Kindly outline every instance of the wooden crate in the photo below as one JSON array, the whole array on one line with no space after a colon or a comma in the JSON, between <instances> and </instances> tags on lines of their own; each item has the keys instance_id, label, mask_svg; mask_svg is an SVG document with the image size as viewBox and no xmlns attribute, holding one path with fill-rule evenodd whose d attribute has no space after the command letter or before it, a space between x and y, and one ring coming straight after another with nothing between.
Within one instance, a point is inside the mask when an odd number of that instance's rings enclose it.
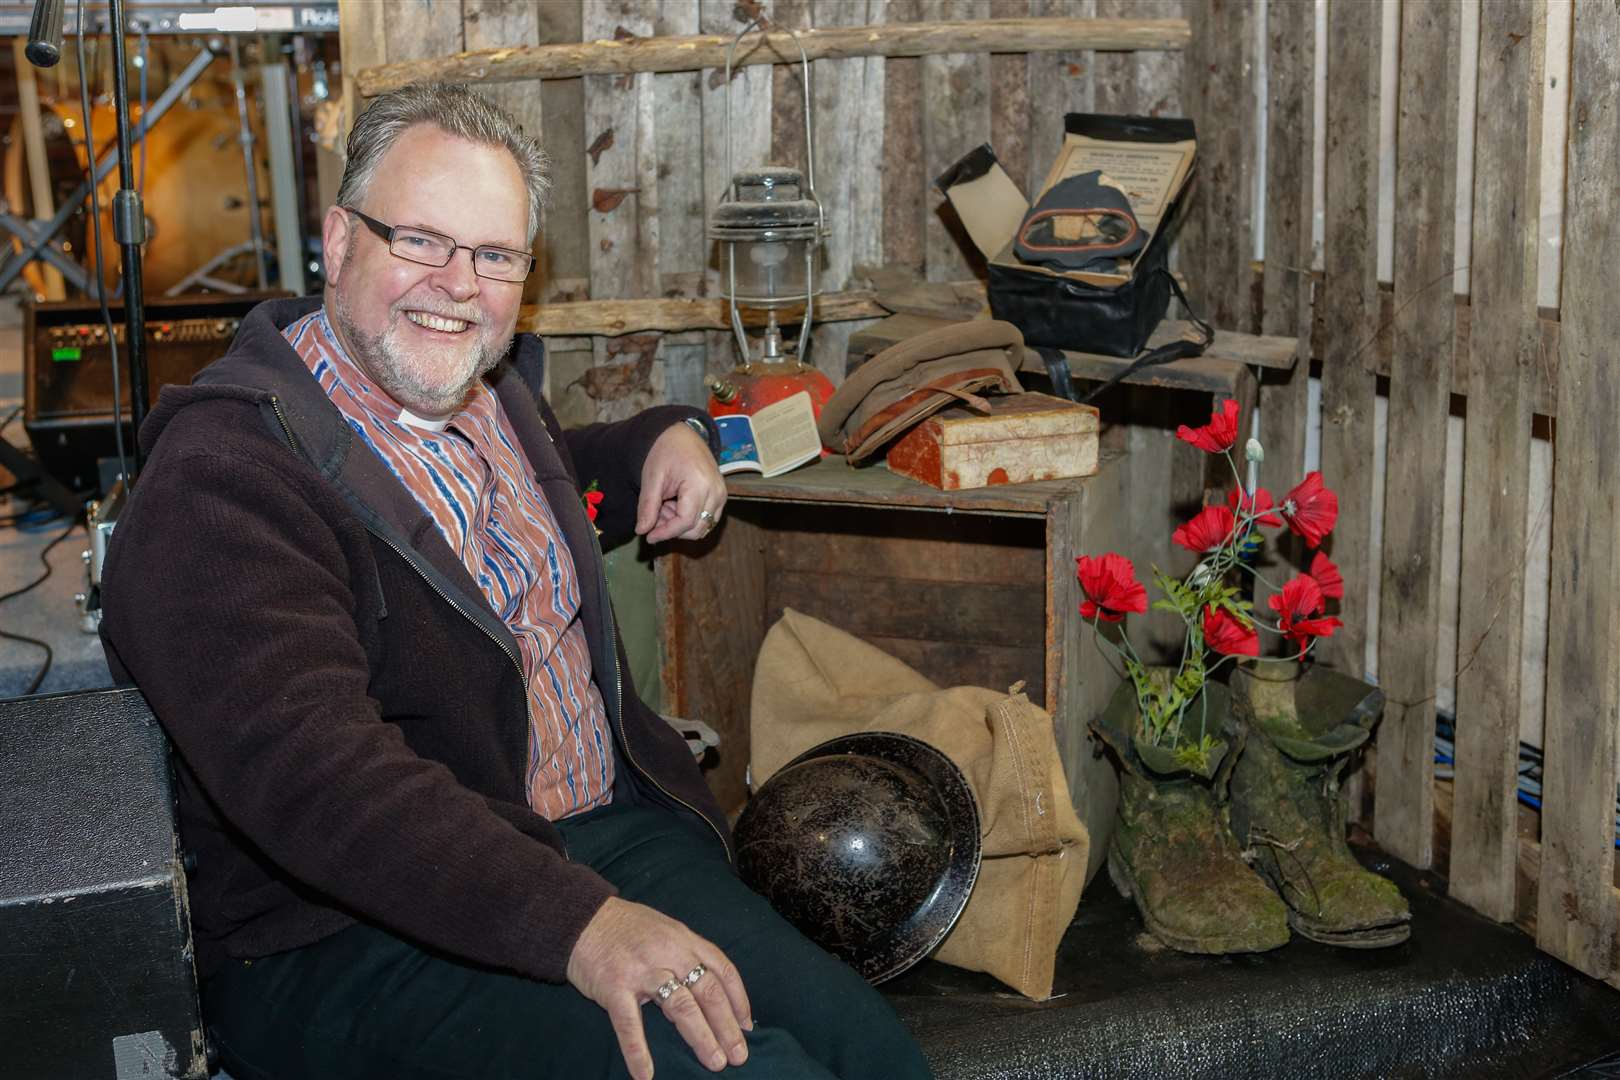
<instances>
[{"instance_id":1,"label":"wooden crate","mask_svg":"<svg viewBox=\"0 0 1620 1080\"><path fill-rule=\"evenodd\" d=\"M667 712L704 720L721 735L717 762L708 777L726 812L738 813L747 798L748 720L754 665L765 634L787 606L847 630L900 658L943 686L973 684L1002 689L1022 679L1032 700L1054 711L1059 746L1082 820L1108 822L1116 790L1111 765L1096 755L1085 724L1111 693L1116 679L1080 622L1075 557L1118 548L1125 542L1127 472L1121 455L1106 455L1095 477L943 492L890 473L882 465L852 470L837 456L771 480L729 477L730 496L721 527L709 538L659 560L661 620L664 627L663 689ZM1094 855L1105 847L1094 834Z\"/></svg>"}]
</instances>

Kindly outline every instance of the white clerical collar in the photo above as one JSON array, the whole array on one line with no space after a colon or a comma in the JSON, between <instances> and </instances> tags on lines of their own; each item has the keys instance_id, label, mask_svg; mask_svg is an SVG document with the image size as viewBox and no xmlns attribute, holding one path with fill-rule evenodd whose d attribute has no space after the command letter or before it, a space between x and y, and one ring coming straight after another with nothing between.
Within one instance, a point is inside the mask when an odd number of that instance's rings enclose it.
<instances>
[{"instance_id":1,"label":"white clerical collar","mask_svg":"<svg viewBox=\"0 0 1620 1080\"><path fill-rule=\"evenodd\" d=\"M397 419L400 423L426 431L441 432L447 428L453 419L454 414L440 418L431 418L420 416L402 407Z\"/></svg>"}]
</instances>

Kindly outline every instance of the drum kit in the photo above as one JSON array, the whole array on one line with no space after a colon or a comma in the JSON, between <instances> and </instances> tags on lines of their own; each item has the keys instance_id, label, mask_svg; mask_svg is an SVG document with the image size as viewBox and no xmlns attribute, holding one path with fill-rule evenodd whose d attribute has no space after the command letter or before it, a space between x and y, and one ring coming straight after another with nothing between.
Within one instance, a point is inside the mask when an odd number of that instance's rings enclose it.
<instances>
[{"instance_id":1,"label":"drum kit","mask_svg":"<svg viewBox=\"0 0 1620 1080\"><path fill-rule=\"evenodd\" d=\"M275 246L267 240L271 160L265 112L250 101L252 81L244 79L237 42L169 37L144 40L136 61L142 74L160 69L175 73L154 101L130 102L129 113L146 228L142 257L146 293L171 296L201 288L232 293L264 289L267 268L275 270ZM0 288L21 277L36 300L63 299L63 280L71 291L94 292L95 261L91 224L92 204L99 204L104 251L99 273L110 297L119 296L121 272L112 244L114 197L120 178L106 163L114 156L115 114L110 93L93 93L89 118L82 115L77 72L68 71L41 88L34 116L17 115L0 160L0 219L10 231L9 251L0 263ZM96 200L89 199L87 182L93 159L101 162ZM295 86L312 73L305 64L292 76ZM318 95L324 83L318 69L311 80ZM97 64L84 74L97 86Z\"/></svg>"}]
</instances>

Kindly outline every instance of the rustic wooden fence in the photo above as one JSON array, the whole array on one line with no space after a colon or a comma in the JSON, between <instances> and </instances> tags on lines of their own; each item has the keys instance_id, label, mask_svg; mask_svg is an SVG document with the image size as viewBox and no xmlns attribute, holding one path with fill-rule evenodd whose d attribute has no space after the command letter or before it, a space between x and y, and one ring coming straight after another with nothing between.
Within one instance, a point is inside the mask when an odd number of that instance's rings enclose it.
<instances>
[{"instance_id":1,"label":"rustic wooden fence","mask_svg":"<svg viewBox=\"0 0 1620 1080\"><path fill-rule=\"evenodd\" d=\"M1617 982L1615 820L1620 568L1616 549L1617 442L1615 215L1620 192L1620 13L1610 4L1537 0L1270 3L1189 3L1188 103L1205 145L1218 144L1228 208L1203 220L1227 220L1246 241L1253 168L1263 170L1265 224L1259 261L1205 234L1197 262L1184 262L1222 327L1302 334L1320 384L1319 429L1309 432L1305 370L1261 387L1261 422L1271 483L1286 486L1304 467L1306 439L1319 439L1319 464L1340 496L1342 523L1332 551L1347 580L1346 629L1324 652L1337 666L1363 671L1370 653L1389 703L1377 741L1373 829L1387 850L1420 867L1442 860L1452 895L1491 917L1530 928L1543 948L1588 973ZM1515 799L1524 699L1539 706L1545 769L1539 814ZM1434 782L1436 696L1455 691L1455 783ZM1448 417L1464 417L1460 511L1445 501ZM1562 185L1550 205L1562 214L1562 264L1545 256L1544 177ZM1543 149L1544 95L1559 95L1549 115L1567 116L1568 136ZM1530 592L1546 607L1546 641L1525 640ZM1538 436L1551 442L1552 476L1533 482L1532 444ZM1455 594L1443 588L1446 537L1461 547ZM1541 590L1531 590L1536 565L1550 565ZM1546 664L1522 663L1530 649Z\"/></svg>"},{"instance_id":2,"label":"rustic wooden fence","mask_svg":"<svg viewBox=\"0 0 1620 1080\"><path fill-rule=\"evenodd\" d=\"M1444 860L1453 895L1493 918L1527 926L1547 951L1619 985L1614 840L1617 722L1620 718L1620 373L1611 361L1620 333L1613 252L1620 249L1620 10L1584 0L1417 0L783 0L768 7L778 26L900 26L1062 18L1073 45L961 36L884 55L829 51L814 60L817 174L834 229L827 251L828 322L817 329L816 362L838 379L852 319L880 314L860 285L861 266L904 267L937 282L971 276L975 259L927 181L968 148L987 141L1025 190L1046 171L1070 109L1193 116L1201 137L1201 170L1176 259L1207 315L1221 328L1300 337L1302 361L1291 374L1260 372L1266 484L1290 487L1312 453L1341 497L1341 525L1331 550L1347 581L1346 626L1324 653L1336 666L1364 672L1370 653L1390 702L1378 741L1373 829L1390 852L1420 867ZM685 36L733 34L741 24L736 0L343 2L343 51L347 100L424 72L477 81L542 132L556 167L531 326L551 334L553 399L571 422L623 415L655 400L701 401L703 374L732 364L702 227L724 184L723 77L709 61L699 70L608 64L590 46L537 53L522 46ZM746 66L731 83L739 161L794 160L802 153L797 81L788 66ZM1525 649L1546 650L1543 679L1545 778L1539 815L1520 809L1515 794ZM1567 95L1568 137L1555 148L1564 193L1562 265L1541 255L1543 95ZM1528 568L1537 544L1550 544L1546 642L1524 640ZM1435 698L1455 691L1456 783L1435 784ZM1465 423L1460 508L1444 499L1448 424ZM1550 483L1532 484L1531 447L1538 434L1554 448ZM1458 589L1441 579L1447 557L1459 560Z\"/></svg>"}]
</instances>

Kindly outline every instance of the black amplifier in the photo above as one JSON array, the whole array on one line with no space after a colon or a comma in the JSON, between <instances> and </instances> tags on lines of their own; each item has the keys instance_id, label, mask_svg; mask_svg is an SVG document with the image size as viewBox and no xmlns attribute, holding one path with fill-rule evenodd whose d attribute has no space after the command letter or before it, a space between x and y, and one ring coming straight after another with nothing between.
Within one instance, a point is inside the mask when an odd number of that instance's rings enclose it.
<instances>
[{"instance_id":1,"label":"black amplifier","mask_svg":"<svg viewBox=\"0 0 1620 1080\"><path fill-rule=\"evenodd\" d=\"M113 380L107 328L94 299L25 304L24 321L24 427L45 472L75 492L101 493L100 462L117 456L113 425ZM286 293L231 295L211 294L149 300L145 308L146 355L149 380L149 408L163 384L188 384L200 369L224 354L242 317L257 303ZM120 405L127 451L133 453L133 431L130 419L131 393L122 304L111 304L114 332L118 344Z\"/></svg>"},{"instance_id":2,"label":"black amplifier","mask_svg":"<svg viewBox=\"0 0 1620 1080\"><path fill-rule=\"evenodd\" d=\"M185 882L177 847L166 740L138 691L129 688L0 700L0 978L0 1074L11 1080L113 1080L205 1077L207 1070L193 961Z\"/></svg>"}]
</instances>

